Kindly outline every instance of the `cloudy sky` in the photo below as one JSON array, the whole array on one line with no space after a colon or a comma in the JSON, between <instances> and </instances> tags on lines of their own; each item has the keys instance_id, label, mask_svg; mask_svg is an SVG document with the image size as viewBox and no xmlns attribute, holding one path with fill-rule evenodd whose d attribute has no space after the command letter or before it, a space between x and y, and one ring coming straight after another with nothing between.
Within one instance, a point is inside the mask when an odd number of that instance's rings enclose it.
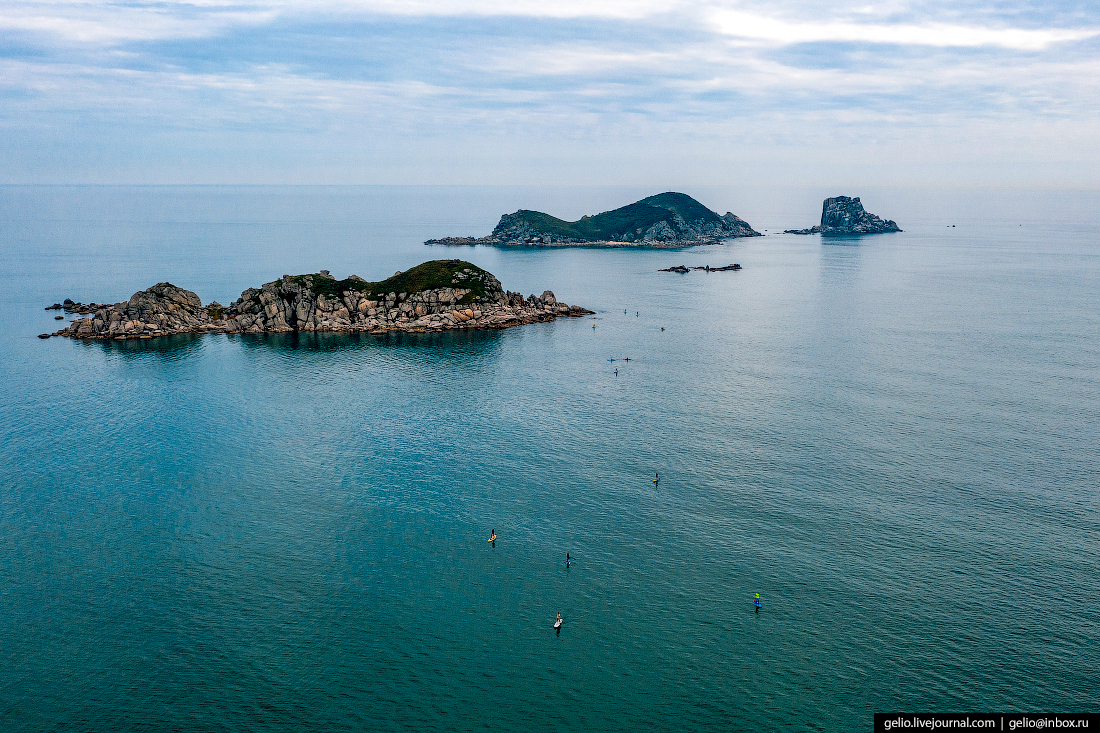
<instances>
[{"instance_id":1,"label":"cloudy sky","mask_svg":"<svg viewBox=\"0 0 1100 733\"><path fill-rule=\"evenodd\" d=\"M846 183L1100 187L1100 3L1029 0L746 1L565 0L560 2L469 0L213 0L142 2L0 0L0 182L476 183L625 184Z\"/></svg>"}]
</instances>

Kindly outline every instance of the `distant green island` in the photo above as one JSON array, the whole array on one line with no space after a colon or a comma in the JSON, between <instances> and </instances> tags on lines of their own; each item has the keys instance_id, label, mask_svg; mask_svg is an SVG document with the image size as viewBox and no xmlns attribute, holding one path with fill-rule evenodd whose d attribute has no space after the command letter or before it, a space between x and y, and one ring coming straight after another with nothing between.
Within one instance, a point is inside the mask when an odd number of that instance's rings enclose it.
<instances>
[{"instance_id":1,"label":"distant green island","mask_svg":"<svg viewBox=\"0 0 1100 733\"><path fill-rule=\"evenodd\" d=\"M539 247L597 246L610 247L678 248L717 243L730 238L763 236L741 218L731 213L719 215L684 193L667 192L648 197L623 207L570 222L539 211L525 210L503 215L491 234L484 237L449 237L425 241L426 245L477 245Z\"/></svg>"}]
</instances>

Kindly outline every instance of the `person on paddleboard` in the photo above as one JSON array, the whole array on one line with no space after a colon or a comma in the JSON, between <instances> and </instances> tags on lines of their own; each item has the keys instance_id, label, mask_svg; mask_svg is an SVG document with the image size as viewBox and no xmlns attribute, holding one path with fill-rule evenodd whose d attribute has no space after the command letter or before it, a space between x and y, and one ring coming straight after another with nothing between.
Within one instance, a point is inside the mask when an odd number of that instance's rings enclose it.
<instances>
[{"instance_id":1,"label":"person on paddleboard","mask_svg":"<svg viewBox=\"0 0 1100 733\"><path fill-rule=\"evenodd\" d=\"M758 609L762 607L762 604L759 593L756 593L753 602L755 607Z\"/></svg>"},{"instance_id":2,"label":"person on paddleboard","mask_svg":"<svg viewBox=\"0 0 1100 733\"><path fill-rule=\"evenodd\" d=\"M562 622L562 618L560 612L558 612L556 618L554 625L555 628L559 628L561 626Z\"/></svg>"}]
</instances>

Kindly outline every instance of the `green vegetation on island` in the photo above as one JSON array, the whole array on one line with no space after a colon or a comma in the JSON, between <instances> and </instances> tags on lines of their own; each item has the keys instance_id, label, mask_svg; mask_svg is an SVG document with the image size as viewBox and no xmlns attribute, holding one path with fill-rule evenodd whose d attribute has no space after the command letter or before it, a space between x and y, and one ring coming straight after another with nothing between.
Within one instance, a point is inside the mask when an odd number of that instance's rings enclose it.
<instances>
[{"instance_id":1,"label":"green vegetation on island","mask_svg":"<svg viewBox=\"0 0 1100 733\"><path fill-rule=\"evenodd\" d=\"M290 277L291 281L309 288L315 293L337 298L344 292L357 292L371 299L377 299L389 293L404 293L410 296L421 291L458 287L469 291L463 297L465 305L478 297L483 297L487 294L486 286L492 276L486 271L471 263L457 259L428 261L378 282L371 282L354 275L342 280L333 279L327 271Z\"/></svg>"},{"instance_id":2,"label":"green vegetation on island","mask_svg":"<svg viewBox=\"0 0 1100 733\"><path fill-rule=\"evenodd\" d=\"M539 211L523 210L503 216L491 235L482 238L464 237L429 240L425 244L463 245L534 246L682 247L719 242L724 239L760 235L748 223L731 213L719 215L684 193L665 192L613 210L589 216L570 222Z\"/></svg>"}]
</instances>

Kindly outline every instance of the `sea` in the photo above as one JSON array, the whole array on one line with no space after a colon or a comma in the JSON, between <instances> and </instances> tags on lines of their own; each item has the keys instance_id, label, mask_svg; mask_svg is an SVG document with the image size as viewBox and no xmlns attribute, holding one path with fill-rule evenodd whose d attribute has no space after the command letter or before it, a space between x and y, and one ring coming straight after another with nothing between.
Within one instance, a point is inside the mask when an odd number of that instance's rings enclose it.
<instances>
[{"instance_id":1,"label":"sea","mask_svg":"<svg viewBox=\"0 0 1100 733\"><path fill-rule=\"evenodd\" d=\"M870 731L874 712L1089 712L1100 706L1100 191L941 188L681 187L719 213L738 213L766 236L680 250L447 248L422 244L431 237L489 234L501 214L526 207L572 220L660 192L642 187L0 186L0 729L26 731ZM379 281L428 259L470 260L524 295L549 291L596 314L504 330L409 334L191 335L111 342L37 338L62 326L45 307L58 301L115 302L165 280L227 305L249 286L323 269ZM905 231L843 240L780 233L818 223L823 197L850 194ZM668 273L661 268L734 264L741 271Z\"/></svg>"}]
</instances>

